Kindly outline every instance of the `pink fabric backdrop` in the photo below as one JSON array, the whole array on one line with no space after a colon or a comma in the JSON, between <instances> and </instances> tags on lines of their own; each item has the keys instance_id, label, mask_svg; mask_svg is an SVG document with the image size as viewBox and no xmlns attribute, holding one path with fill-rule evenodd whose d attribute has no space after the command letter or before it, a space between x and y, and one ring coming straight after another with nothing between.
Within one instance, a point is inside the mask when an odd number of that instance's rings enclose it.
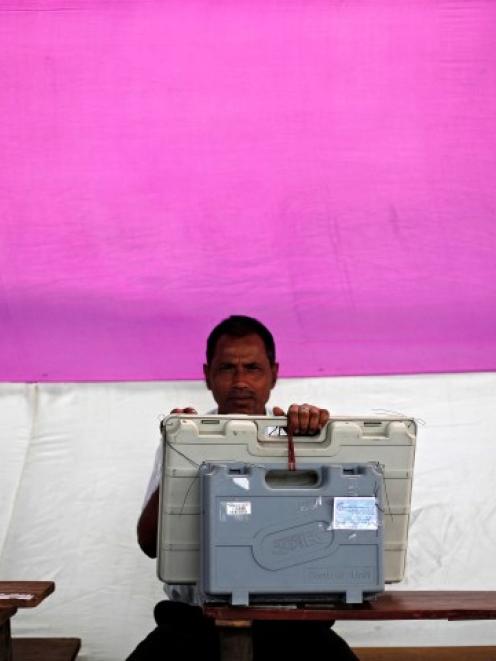
<instances>
[{"instance_id":1,"label":"pink fabric backdrop","mask_svg":"<svg viewBox=\"0 0 496 661\"><path fill-rule=\"evenodd\" d=\"M483 370L496 369L496 3L492 0L310 0L156 1L6 0L0 8L0 377L4 380L132 380L200 377L205 337L213 324L230 313L253 313L274 329L285 376Z\"/></svg>"}]
</instances>

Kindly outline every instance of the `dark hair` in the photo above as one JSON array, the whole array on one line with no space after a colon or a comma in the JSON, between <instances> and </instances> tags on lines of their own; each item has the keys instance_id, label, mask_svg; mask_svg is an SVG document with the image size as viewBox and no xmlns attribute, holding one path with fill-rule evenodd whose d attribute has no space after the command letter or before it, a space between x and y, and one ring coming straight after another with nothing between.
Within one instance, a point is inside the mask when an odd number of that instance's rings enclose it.
<instances>
[{"instance_id":1,"label":"dark hair","mask_svg":"<svg viewBox=\"0 0 496 661\"><path fill-rule=\"evenodd\" d=\"M222 335L226 335L238 338L253 334L257 335L263 340L270 365L275 365L275 345L273 337L271 333L261 322L254 318L242 315L232 315L219 323L211 332L207 340L206 354L207 364L210 365L213 358L218 340Z\"/></svg>"}]
</instances>

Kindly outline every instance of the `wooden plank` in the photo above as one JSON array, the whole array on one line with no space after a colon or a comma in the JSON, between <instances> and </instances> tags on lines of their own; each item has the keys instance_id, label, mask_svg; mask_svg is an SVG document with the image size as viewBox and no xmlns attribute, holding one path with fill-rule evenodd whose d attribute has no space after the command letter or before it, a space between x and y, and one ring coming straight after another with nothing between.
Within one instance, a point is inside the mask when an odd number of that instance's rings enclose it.
<instances>
[{"instance_id":1,"label":"wooden plank","mask_svg":"<svg viewBox=\"0 0 496 661\"><path fill-rule=\"evenodd\" d=\"M81 645L81 640L77 638L14 638L12 642L13 654L13 661L74 661L76 658Z\"/></svg>"},{"instance_id":2,"label":"wooden plank","mask_svg":"<svg viewBox=\"0 0 496 661\"><path fill-rule=\"evenodd\" d=\"M224 627L219 627L220 651L220 655L221 661L252 661L253 657L253 653L251 629L242 627L236 629Z\"/></svg>"},{"instance_id":3,"label":"wooden plank","mask_svg":"<svg viewBox=\"0 0 496 661\"><path fill-rule=\"evenodd\" d=\"M479 646L475 647L425 647L407 648L403 647L397 648L355 648L353 650L358 657L360 661L496 661L496 647L492 646Z\"/></svg>"},{"instance_id":4,"label":"wooden plank","mask_svg":"<svg viewBox=\"0 0 496 661\"><path fill-rule=\"evenodd\" d=\"M17 610L15 607L11 606L0 606L0 626L9 621L11 617L15 614Z\"/></svg>"},{"instance_id":5,"label":"wooden plank","mask_svg":"<svg viewBox=\"0 0 496 661\"><path fill-rule=\"evenodd\" d=\"M0 626L0 661L12 661L12 649L11 645L10 622L10 617L11 616L7 617L5 612L3 613L4 619ZM15 614L15 609L12 609L14 612Z\"/></svg>"},{"instance_id":6,"label":"wooden plank","mask_svg":"<svg viewBox=\"0 0 496 661\"><path fill-rule=\"evenodd\" d=\"M29 607L36 607L48 596L54 591L55 587L54 582L48 581L0 581L0 606Z\"/></svg>"},{"instance_id":7,"label":"wooden plank","mask_svg":"<svg viewBox=\"0 0 496 661\"><path fill-rule=\"evenodd\" d=\"M496 619L496 591L389 591L370 601L359 604L334 603L322 605L309 604L297 607L269 606L234 607L226 605L207 605L204 609L205 614L218 620L315 620L319 621L340 620L406 620L429 619L466 620L479 619Z\"/></svg>"}]
</instances>

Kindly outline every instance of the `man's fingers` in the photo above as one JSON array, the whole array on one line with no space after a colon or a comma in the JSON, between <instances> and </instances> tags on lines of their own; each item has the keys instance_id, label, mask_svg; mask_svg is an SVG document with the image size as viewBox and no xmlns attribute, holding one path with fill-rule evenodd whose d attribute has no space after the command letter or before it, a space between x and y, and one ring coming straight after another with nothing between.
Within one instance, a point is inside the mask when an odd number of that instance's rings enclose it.
<instances>
[{"instance_id":1,"label":"man's fingers","mask_svg":"<svg viewBox=\"0 0 496 661\"><path fill-rule=\"evenodd\" d=\"M298 415L299 419L299 434L305 435L309 433L311 415L312 413L312 407L308 404L305 403L299 407L299 411Z\"/></svg>"},{"instance_id":2,"label":"man's fingers","mask_svg":"<svg viewBox=\"0 0 496 661\"><path fill-rule=\"evenodd\" d=\"M192 415L197 415L197 411L192 407L187 407L183 409L179 408L172 409L170 413L173 414L178 414L182 413Z\"/></svg>"},{"instance_id":3,"label":"man's fingers","mask_svg":"<svg viewBox=\"0 0 496 661\"><path fill-rule=\"evenodd\" d=\"M285 411L282 408L275 406L273 408L273 415L276 416L286 416L286 415Z\"/></svg>"},{"instance_id":4,"label":"man's fingers","mask_svg":"<svg viewBox=\"0 0 496 661\"><path fill-rule=\"evenodd\" d=\"M296 434L300 433L300 425L299 412L300 406L296 404L292 404L289 408L287 414L288 424L288 428L291 432Z\"/></svg>"},{"instance_id":5,"label":"man's fingers","mask_svg":"<svg viewBox=\"0 0 496 661\"><path fill-rule=\"evenodd\" d=\"M308 434L316 434L320 429L320 410L316 407L310 407L309 421L308 426Z\"/></svg>"},{"instance_id":6,"label":"man's fingers","mask_svg":"<svg viewBox=\"0 0 496 661\"><path fill-rule=\"evenodd\" d=\"M324 409L320 409L320 414L319 427L320 429L324 427L326 425L330 418L330 414L328 410Z\"/></svg>"},{"instance_id":7,"label":"man's fingers","mask_svg":"<svg viewBox=\"0 0 496 661\"><path fill-rule=\"evenodd\" d=\"M300 435L313 435L318 433L327 422L330 416L328 411L312 405L305 403L301 405L293 404L289 407L287 414L288 422L288 428L292 433ZM282 410L275 406L274 411L275 415L284 414Z\"/></svg>"}]
</instances>

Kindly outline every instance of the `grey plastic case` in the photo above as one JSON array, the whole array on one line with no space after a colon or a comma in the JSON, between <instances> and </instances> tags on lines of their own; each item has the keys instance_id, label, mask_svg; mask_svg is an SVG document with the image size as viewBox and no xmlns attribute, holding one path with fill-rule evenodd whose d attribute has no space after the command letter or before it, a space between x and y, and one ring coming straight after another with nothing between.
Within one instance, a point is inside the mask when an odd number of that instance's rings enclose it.
<instances>
[{"instance_id":1,"label":"grey plastic case","mask_svg":"<svg viewBox=\"0 0 496 661\"><path fill-rule=\"evenodd\" d=\"M383 557L383 477L381 468L376 464L347 464L324 466L309 463L303 470L289 471L284 464L259 465L235 463L216 464L204 463L200 469L202 515L201 534L201 570L200 593L205 601L227 601L238 606L263 601L305 601L344 598L347 603L360 603L384 590Z\"/></svg>"},{"instance_id":2,"label":"grey plastic case","mask_svg":"<svg viewBox=\"0 0 496 661\"><path fill-rule=\"evenodd\" d=\"M164 419L162 426L164 449L164 460L161 486L157 570L159 578L167 583L198 584L200 572L200 495L198 471L202 461L218 463L232 461L261 465L286 461L288 452L286 437L278 435L280 428L286 425L286 417L220 416L191 416L180 414L173 414ZM384 552L384 574L386 582L400 581L404 574L416 433L416 424L414 420L401 416L384 416L380 417L333 417L317 437L294 437L297 468L306 464L359 463L377 462L383 467L385 483Z\"/></svg>"}]
</instances>

